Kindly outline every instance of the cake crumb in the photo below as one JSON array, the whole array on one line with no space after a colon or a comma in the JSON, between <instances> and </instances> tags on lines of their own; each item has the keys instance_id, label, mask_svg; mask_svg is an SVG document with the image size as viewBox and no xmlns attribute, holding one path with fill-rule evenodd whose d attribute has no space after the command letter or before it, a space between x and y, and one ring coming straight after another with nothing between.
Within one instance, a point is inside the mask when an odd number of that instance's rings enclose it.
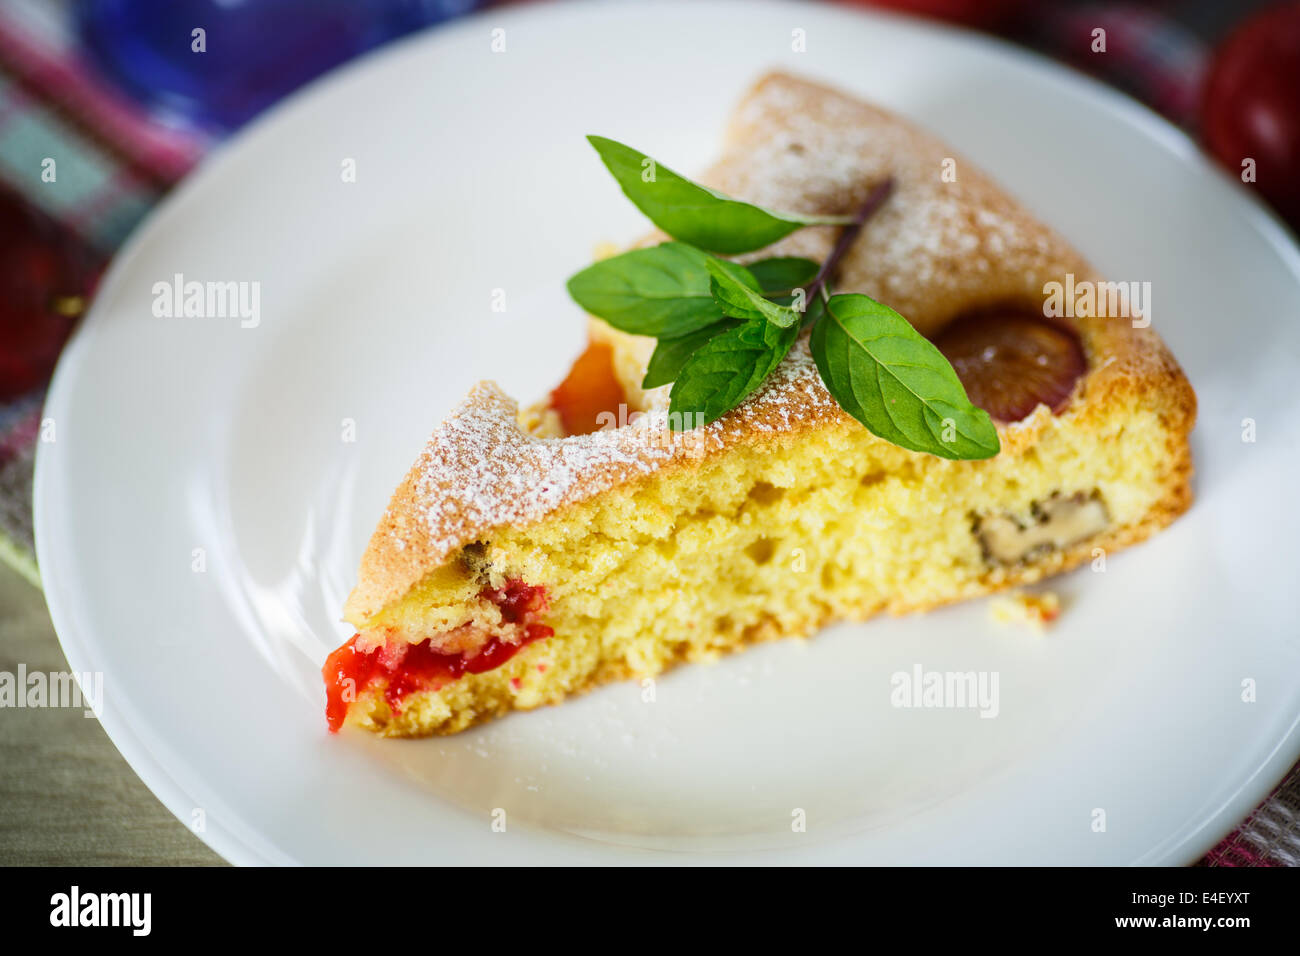
<instances>
[{"instance_id":1,"label":"cake crumb","mask_svg":"<svg viewBox=\"0 0 1300 956\"><path fill-rule=\"evenodd\" d=\"M1007 594L995 596L990 603L990 612L994 621L1000 624L1024 623L1039 633L1044 631L1060 616L1060 599L1054 592L1031 593L1016 591Z\"/></svg>"}]
</instances>

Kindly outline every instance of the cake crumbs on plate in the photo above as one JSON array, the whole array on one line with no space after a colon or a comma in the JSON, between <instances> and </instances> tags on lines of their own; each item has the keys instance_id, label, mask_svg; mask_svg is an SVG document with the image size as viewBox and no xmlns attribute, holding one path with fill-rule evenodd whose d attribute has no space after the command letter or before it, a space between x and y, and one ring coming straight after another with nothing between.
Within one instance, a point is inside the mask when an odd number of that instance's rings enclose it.
<instances>
[{"instance_id":1,"label":"cake crumbs on plate","mask_svg":"<svg viewBox=\"0 0 1300 956\"><path fill-rule=\"evenodd\" d=\"M1037 631L1043 632L1059 617L1061 608L1059 598L1054 592L1046 591L1034 593L1019 591L996 596L990 602L990 612L994 621L1000 624L1025 624Z\"/></svg>"}]
</instances>

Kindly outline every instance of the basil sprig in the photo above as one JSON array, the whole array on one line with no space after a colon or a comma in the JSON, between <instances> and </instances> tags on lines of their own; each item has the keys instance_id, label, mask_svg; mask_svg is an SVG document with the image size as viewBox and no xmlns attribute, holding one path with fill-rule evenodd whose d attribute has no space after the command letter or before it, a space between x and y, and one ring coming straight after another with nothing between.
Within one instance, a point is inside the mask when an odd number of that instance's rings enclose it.
<instances>
[{"instance_id":1,"label":"basil sprig","mask_svg":"<svg viewBox=\"0 0 1300 956\"><path fill-rule=\"evenodd\" d=\"M740 324L739 319L724 319L680 337L659 339L648 363L646 374L641 384L644 389L654 388L674 382L689 359L703 346L716 336Z\"/></svg>"},{"instance_id":2,"label":"basil sprig","mask_svg":"<svg viewBox=\"0 0 1300 956\"><path fill-rule=\"evenodd\" d=\"M748 320L713 337L689 358L682 367L670 392L670 421L708 424L737 406L756 389L779 364L799 337L798 325L780 327L762 318Z\"/></svg>"},{"instance_id":3,"label":"basil sprig","mask_svg":"<svg viewBox=\"0 0 1300 956\"><path fill-rule=\"evenodd\" d=\"M649 219L670 236L709 251L725 254L737 254L762 248L800 228L811 225L845 225L848 220L843 217L809 216L773 211L737 200L688 180L635 149L610 139L594 135L587 137L626 195Z\"/></svg>"},{"instance_id":4,"label":"basil sprig","mask_svg":"<svg viewBox=\"0 0 1300 956\"><path fill-rule=\"evenodd\" d=\"M765 298L752 274L747 271L744 276L738 276L722 264L722 260L714 259L705 264L711 278L710 289L712 297L727 315L744 319L763 319L782 328L788 328L797 324L799 317L793 308L777 304Z\"/></svg>"},{"instance_id":5,"label":"basil sprig","mask_svg":"<svg viewBox=\"0 0 1300 956\"><path fill-rule=\"evenodd\" d=\"M661 337L684 335L721 320L725 314L711 294L711 276L706 264L714 258L694 247L681 242L667 242L650 248L636 249L598 262L574 275L568 282L569 294L587 311L615 327L634 334ZM756 282L743 267L713 259L722 267L738 270L744 281Z\"/></svg>"},{"instance_id":6,"label":"basil sprig","mask_svg":"<svg viewBox=\"0 0 1300 956\"><path fill-rule=\"evenodd\" d=\"M792 297L786 294L805 287L816 277L820 268L817 263L805 258L791 257L775 257L749 263L746 267L758 282L761 289L778 302Z\"/></svg>"},{"instance_id":7,"label":"basil sprig","mask_svg":"<svg viewBox=\"0 0 1300 956\"><path fill-rule=\"evenodd\" d=\"M827 300L824 317L814 325L810 342L812 354L826 386L839 405L874 434L897 445L951 459L982 459L998 454L998 434L987 412L972 406L953 367L935 345L917 333L902 315L862 294L840 294Z\"/></svg>"},{"instance_id":8,"label":"basil sprig","mask_svg":"<svg viewBox=\"0 0 1300 956\"><path fill-rule=\"evenodd\" d=\"M898 313L863 294L830 295L827 281L865 223L892 191L892 179L875 187L854 217L807 216L764 209L691 182L636 150L602 136L588 138L629 199L674 240L602 260L572 276L567 288L582 308L620 330L658 339L642 384L645 389L670 384L670 420L674 427L713 422L752 395L787 355L803 330L811 328L810 349L826 388L841 407L878 437L907 449L957 460L989 458L1001 450L997 431L987 413L971 404L959 379L943 354ZM758 250L804 226L829 224L846 226L824 264L793 257L773 257L742 265L717 257Z\"/></svg>"}]
</instances>

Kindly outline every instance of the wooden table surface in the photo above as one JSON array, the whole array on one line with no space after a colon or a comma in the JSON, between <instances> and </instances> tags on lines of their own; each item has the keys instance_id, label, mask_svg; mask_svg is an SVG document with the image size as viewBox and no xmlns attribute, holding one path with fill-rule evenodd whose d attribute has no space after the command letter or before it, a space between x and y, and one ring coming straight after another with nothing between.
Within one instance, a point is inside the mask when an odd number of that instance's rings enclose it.
<instances>
[{"instance_id":1,"label":"wooden table surface","mask_svg":"<svg viewBox=\"0 0 1300 956\"><path fill-rule=\"evenodd\" d=\"M2 707L0 711L0 865L219 865L224 863L158 801L120 755L99 724L80 709ZM8 567L0 564L0 671L16 674L21 662L28 672L67 672L67 664L54 632L41 592Z\"/></svg>"}]
</instances>

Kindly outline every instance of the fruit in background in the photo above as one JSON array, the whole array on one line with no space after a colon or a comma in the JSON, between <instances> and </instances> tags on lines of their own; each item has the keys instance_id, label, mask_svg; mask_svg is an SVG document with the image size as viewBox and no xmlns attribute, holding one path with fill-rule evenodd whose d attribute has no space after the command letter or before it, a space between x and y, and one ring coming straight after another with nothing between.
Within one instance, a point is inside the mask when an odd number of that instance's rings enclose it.
<instances>
[{"instance_id":1,"label":"fruit in background","mask_svg":"<svg viewBox=\"0 0 1300 956\"><path fill-rule=\"evenodd\" d=\"M602 425L601 415L608 412L618 416L619 407L626 399L614 371L612 347L603 343L592 343L577 359L563 382L551 392L551 406L559 415L566 435L586 434L599 430Z\"/></svg>"},{"instance_id":2,"label":"fruit in background","mask_svg":"<svg viewBox=\"0 0 1300 956\"><path fill-rule=\"evenodd\" d=\"M931 17L982 29L993 30L1006 26L1024 5L1024 0L843 0L856 5L882 8Z\"/></svg>"},{"instance_id":3,"label":"fruit in background","mask_svg":"<svg viewBox=\"0 0 1300 956\"><path fill-rule=\"evenodd\" d=\"M72 238L13 194L0 191L0 402L12 399L41 386L52 372L61 349L87 302L96 270Z\"/></svg>"},{"instance_id":4,"label":"fruit in background","mask_svg":"<svg viewBox=\"0 0 1300 956\"><path fill-rule=\"evenodd\" d=\"M1300 3L1290 2L1252 16L1231 33L1216 52L1206 83L1202 108L1203 137L1210 152L1234 174L1241 176L1245 159L1256 160L1254 186L1294 228L1300 230Z\"/></svg>"}]
</instances>

